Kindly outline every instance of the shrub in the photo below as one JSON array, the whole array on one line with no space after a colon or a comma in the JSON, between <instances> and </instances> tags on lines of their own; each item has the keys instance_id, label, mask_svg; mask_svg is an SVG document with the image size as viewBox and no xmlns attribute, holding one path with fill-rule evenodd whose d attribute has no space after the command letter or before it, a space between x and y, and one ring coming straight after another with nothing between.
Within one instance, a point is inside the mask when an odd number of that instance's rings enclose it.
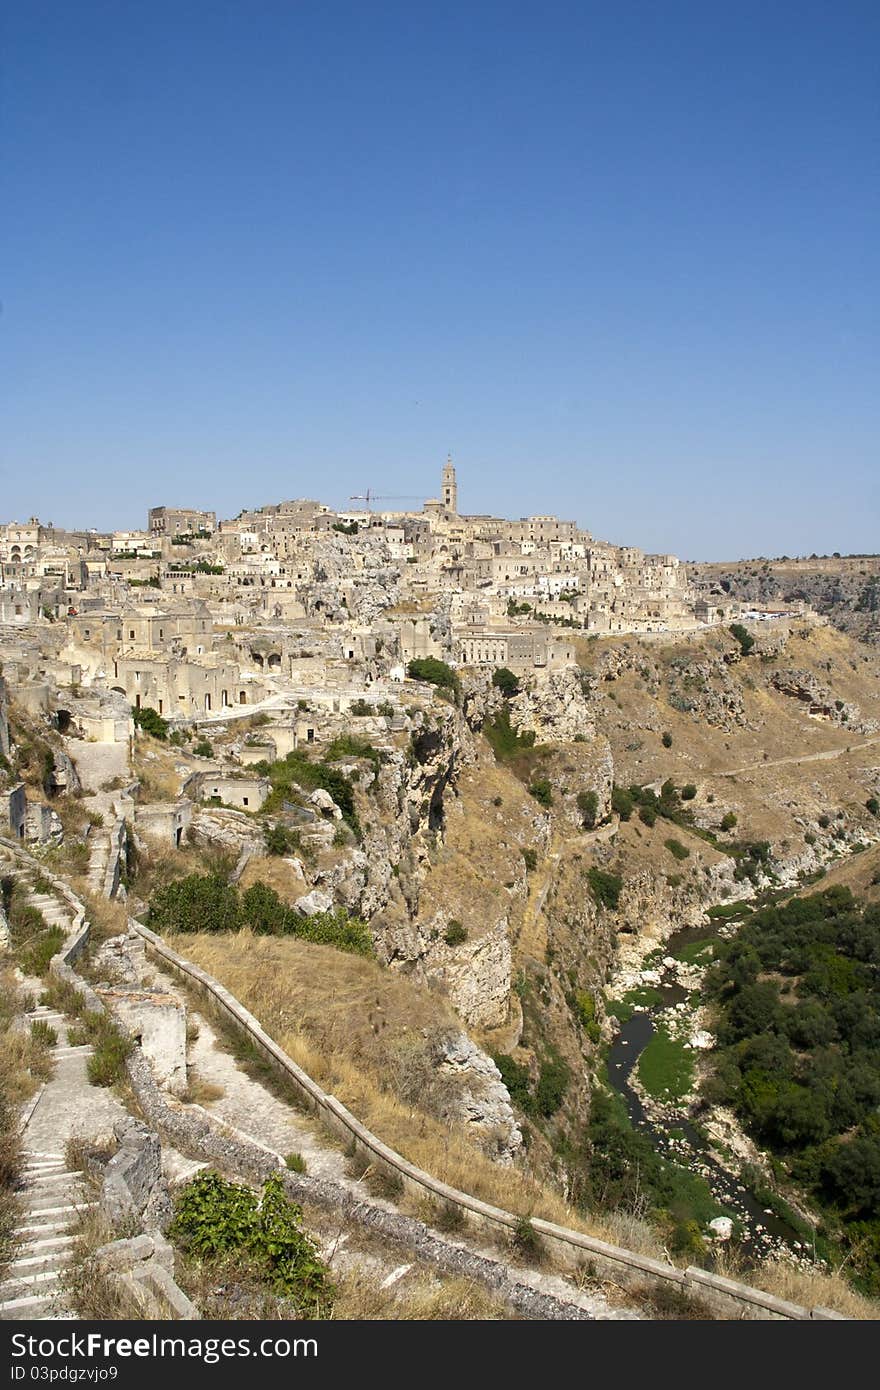
<instances>
[{"instance_id":1,"label":"shrub","mask_svg":"<svg viewBox=\"0 0 880 1390\"><path fill-rule=\"evenodd\" d=\"M301 838L299 832L278 823L270 827L265 827L264 834L266 848L269 855L284 856L301 849Z\"/></svg>"},{"instance_id":2,"label":"shrub","mask_svg":"<svg viewBox=\"0 0 880 1390\"><path fill-rule=\"evenodd\" d=\"M35 939L28 941L19 954L20 965L25 974L40 977L45 975L52 959L60 950L64 942L65 936L63 929L57 926L49 927Z\"/></svg>"},{"instance_id":3,"label":"shrub","mask_svg":"<svg viewBox=\"0 0 880 1390\"><path fill-rule=\"evenodd\" d=\"M729 630L732 636L739 642L741 654L744 657L748 656L755 644L755 640L745 627L740 624L735 623L730 626Z\"/></svg>"},{"instance_id":4,"label":"shrub","mask_svg":"<svg viewBox=\"0 0 880 1390\"><path fill-rule=\"evenodd\" d=\"M689 801L694 799L697 794L697 788L695 784L689 783L683 786L680 793L681 799L683 801Z\"/></svg>"},{"instance_id":5,"label":"shrub","mask_svg":"<svg viewBox=\"0 0 880 1390\"><path fill-rule=\"evenodd\" d=\"M620 816L621 821L629 821L634 808L634 801L632 795L624 788L616 785L612 788L611 799L611 810Z\"/></svg>"},{"instance_id":6,"label":"shrub","mask_svg":"<svg viewBox=\"0 0 880 1390\"><path fill-rule=\"evenodd\" d=\"M867 809L871 815L876 816L880 815L880 800L873 796L868 798L865 804Z\"/></svg>"},{"instance_id":7,"label":"shrub","mask_svg":"<svg viewBox=\"0 0 880 1390\"><path fill-rule=\"evenodd\" d=\"M165 931L193 932L206 931L212 932L236 930L242 923L237 890L215 874L200 875L194 874L157 889L150 900L149 921L152 928L160 932Z\"/></svg>"},{"instance_id":8,"label":"shrub","mask_svg":"<svg viewBox=\"0 0 880 1390\"><path fill-rule=\"evenodd\" d=\"M670 838L664 841L665 846L673 855L677 860L682 861L690 856L690 850L679 841L673 838Z\"/></svg>"},{"instance_id":9,"label":"shrub","mask_svg":"<svg viewBox=\"0 0 880 1390\"><path fill-rule=\"evenodd\" d=\"M57 1044L58 1038L56 1030L44 1020L39 1019L32 1021L30 1030L33 1041L39 1045L47 1047L53 1047Z\"/></svg>"},{"instance_id":10,"label":"shrub","mask_svg":"<svg viewBox=\"0 0 880 1390\"><path fill-rule=\"evenodd\" d=\"M612 910L617 909L622 888L622 878L612 873L603 871L594 865L588 872L587 877L588 883L595 901L600 905Z\"/></svg>"},{"instance_id":11,"label":"shrub","mask_svg":"<svg viewBox=\"0 0 880 1390\"><path fill-rule=\"evenodd\" d=\"M493 720L484 723L483 732L490 744L496 759L500 761L511 757L519 751L533 747L535 743L535 731L518 732L511 726L509 710L505 705L497 714Z\"/></svg>"},{"instance_id":12,"label":"shrub","mask_svg":"<svg viewBox=\"0 0 880 1390\"><path fill-rule=\"evenodd\" d=\"M331 1304L334 1292L325 1266L320 1260L315 1246L301 1228L302 1209L285 1195L281 1177L274 1173L264 1184L260 1201L251 1189L223 1180L216 1172L201 1173L186 1186L176 1200L174 1218L168 1234L187 1252L206 1260L241 1252L251 1258L261 1270L266 1283L274 1293L293 1300L299 1315L313 1317Z\"/></svg>"},{"instance_id":13,"label":"shrub","mask_svg":"<svg viewBox=\"0 0 880 1390\"><path fill-rule=\"evenodd\" d=\"M213 757L213 748L209 740L202 738L192 746L192 751L195 755L207 758Z\"/></svg>"},{"instance_id":14,"label":"shrub","mask_svg":"<svg viewBox=\"0 0 880 1390\"><path fill-rule=\"evenodd\" d=\"M577 798L577 806L581 813L584 828L589 830L595 828L599 804L598 796L595 790L590 790L579 792Z\"/></svg>"},{"instance_id":15,"label":"shrub","mask_svg":"<svg viewBox=\"0 0 880 1390\"><path fill-rule=\"evenodd\" d=\"M537 851L533 848L523 848L521 852L527 872L534 872L537 867Z\"/></svg>"},{"instance_id":16,"label":"shrub","mask_svg":"<svg viewBox=\"0 0 880 1390\"><path fill-rule=\"evenodd\" d=\"M727 812L722 818L720 824L721 831L728 831L734 828L738 824L738 819L735 813L731 812Z\"/></svg>"},{"instance_id":17,"label":"shrub","mask_svg":"<svg viewBox=\"0 0 880 1390\"><path fill-rule=\"evenodd\" d=\"M552 787L550 782L546 777L532 780L527 789L530 795L541 805L547 809L553 804Z\"/></svg>"},{"instance_id":18,"label":"shrub","mask_svg":"<svg viewBox=\"0 0 880 1390\"><path fill-rule=\"evenodd\" d=\"M285 1164L288 1170L304 1174L307 1170L307 1164L301 1153L297 1152L291 1152L286 1155L285 1160Z\"/></svg>"},{"instance_id":19,"label":"shrub","mask_svg":"<svg viewBox=\"0 0 880 1390\"><path fill-rule=\"evenodd\" d=\"M650 828L656 824L657 814L653 806L645 804L639 807L639 818L641 822Z\"/></svg>"},{"instance_id":20,"label":"shrub","mask_svg":"<svg viewBox=\"0 0 880 1390\"><path fill-rule=\"evenodd\" d=\"M538 1234L528 1217L523 1216L517 1219L513 1232L512 1240L515 1250L522 1258L531 1262L540 1262L543 1251L542 1243Z\"/></svg>"},{"instance_id":21,"label":"shrub","mask_svg":"<svg viewBox=\"0 0 880 1390\"><path fill-rule=\"evenodd\" d=\"M672 735L669 731L662 733L661 741L664 748L671 748L673 741Z\"/></svg>"},{"instance_id":22,"label":"shrub","mask_svg":"<svg viewBox=\"0 0 880 1390\"><path fill-rule=\"evenodd\" d=\"M596 1016L597 1012L595 997L590 991L582 990L575 993L575 1010L579 1021L591 1042L598 1044L601 1035L599 1023Z\"/></svg>"},{"instance_id":23,"label":"shrub","mask_svg":"<svg viewBox=\"0 0 880 1390\"><path fill-rule=\"evenodd\" d=\"M468 932L461 922L453 918L449 923L446 931L444 934L444 940L447 946L453 947L461 944L468 939Z\"/></svg>"},{"instance_id":24,"label":"shrub","mask_svg":"<svg viewBox=\"0 0 880 1390\"><path fill-rule=\"evenodd\" d=\"M493 670L492 681L493 687L500 689L505 698L512 698L519 694L520 687L518 679L514 673L507 668L501 667Z\"/></svg>"},{"instance_id":25,"label":"shrub","mask_svg":"<svg viewBox=\"0 0 880 1390\"><path fill-rule=\"evenodd\" d=\"M570 1067L557 1053L553 1052L541 1063L538 1080L535 1090L535 1103L538 1113L545 1118L551 1117L561 1107L571 1076Z\"/></svg>"},{"instance_id":26,"label":"shrub","mask_svg":"<svg viewBox=\"0 0 880 1390\"><path fill-rule=\"evenodd\" d=\"M87 1076L92 1084L106 1087L122 1081L125 1076L125 1062L133 1048L132 1040L120 1032L109 1017L105 1015L87 1013L84 1018L84 1026L92 1042L94 1051L87 1061Z\"/></svg>"},{"instance_id":27,"label":"shrub","mask_svg":"<svg viewBox=\"0 0 880 1390\"><path fill-rule=\"evenodd\" d=\"M528 1067L519 1063L508 1054L495 1054L493 1059L501 1075L502 1081L509 1093L512 1103L525 1113L530 1114L534 1109L530 1086L530 1077Z\"/></svg>"},{"instance_id":28,"label":"shrub","mask_svg":"<svg viewBox=\"0 0 880 1390\"><path fill-rule=\"evenodd\" d=\"M139 708L132 707L131 714L135 726L155 738L163 741L167 739L168 731L168 722L158 714L156 710L149 706Z\"/></svg>"}]
</instances>

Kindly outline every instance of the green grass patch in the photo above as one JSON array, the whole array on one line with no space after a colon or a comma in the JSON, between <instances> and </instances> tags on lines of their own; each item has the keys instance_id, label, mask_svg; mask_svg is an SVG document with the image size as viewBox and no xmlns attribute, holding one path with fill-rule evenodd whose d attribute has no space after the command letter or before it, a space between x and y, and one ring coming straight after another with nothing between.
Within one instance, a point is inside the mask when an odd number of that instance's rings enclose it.
<instances>
[{"instance_id":1,"label":"green grass patch","mask_svg":"<svg viewBox=\"0 0 880 1390\"><path fill-rule=\"evenodd\" d=\"M692 1087L694 1071L693 1057L680 1041L672 1039L664 1028L659 1027L641 1055L638 1064L639 1078L646 1091L655 1098L664 1101L679 1100L686 1096Z\"/></svg>"}]
</instances>

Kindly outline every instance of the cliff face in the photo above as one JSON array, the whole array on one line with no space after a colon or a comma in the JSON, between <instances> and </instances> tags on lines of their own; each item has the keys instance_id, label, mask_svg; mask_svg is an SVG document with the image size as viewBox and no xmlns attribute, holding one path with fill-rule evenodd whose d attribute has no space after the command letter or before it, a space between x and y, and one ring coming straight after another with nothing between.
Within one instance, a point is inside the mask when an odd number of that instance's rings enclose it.
<instances>
[{"instance_id":1,"label":"cliff face","mask_svg":"<svg viewBox=\"0 0 880 1390\"><path fill-rule=\"evenodd\" d=\"M10 741L8 719L8 701L6 685L2 675L0 675L0 755L8 758L10 750Z\"/></svg>"},{"instance_id":2,"label":"cliff face","mask_svg":"<svg viewBox=\"0 0 880 1390\"><path fill-rule=\"evenodd\" d=\"M713 585L715 592L746 602L761 604L803 600L847 634L874 645L880 643L880 574L876 557L868 557L861 561L824 561L811 568L809 564L777 563L762 561L746 561L730 565L690 566L692 579Z\"/></svg>"}]
</instances>

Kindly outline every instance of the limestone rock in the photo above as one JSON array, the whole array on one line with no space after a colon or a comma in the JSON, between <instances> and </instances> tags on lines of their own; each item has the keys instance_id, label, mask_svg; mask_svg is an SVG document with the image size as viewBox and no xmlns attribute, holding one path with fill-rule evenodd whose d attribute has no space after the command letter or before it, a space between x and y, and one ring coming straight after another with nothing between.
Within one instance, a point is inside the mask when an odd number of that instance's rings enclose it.
<instances>
[{"instance_id":1,"label":"limestone rock","mask_svg":"<svg viewBox=\"0 0 880 1390\"><path fill-rule=\"evenodd\" d=\"M522 1145L522 1134L516 1122L509 1095L496 1064L465 1033L459 1033L443 1040L437 1063L438 1072L457 1080L455 1104L450 1111L450 1118L462 1120L484 1132L484 1143L488 1139L497 1161L510 1163Z\"/></svg>"},{"instance_id":2,"label":"limestone rock","mask_svg":"<svg viewBox=\"0 0 880 1390\"><path fill-rule=\"evenodd\" d=\"M328 894L314 888L311 892L296 899L293 905L295 910L304 916L309 917L322 913L331 911L333 907L333 900Z\"/></svg>"}]
</instances>

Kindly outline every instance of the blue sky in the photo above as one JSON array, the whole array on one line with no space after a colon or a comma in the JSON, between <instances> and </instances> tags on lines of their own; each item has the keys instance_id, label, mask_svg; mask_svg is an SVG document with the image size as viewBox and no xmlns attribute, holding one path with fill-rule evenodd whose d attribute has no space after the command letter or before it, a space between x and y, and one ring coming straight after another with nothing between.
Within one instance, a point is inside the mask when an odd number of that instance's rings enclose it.
<instances>
[{"instance_id":1,"label":"blue sky","mask_svg":"<svg viewBox=\"0 0 880 1390\"><path fill-rule=\"evenodd\" d=\"M285 497L316 496L340 506L352 492L433 495L448 450L457 462L462 510L572 515L599 536L694 558L879 549L880 8L875 0L606 0L600 3L351 3L263 0L198 3L7 0L3 38L0 370L3 384L0 520L36 513L61 525L136 526L152 504L206 505L225 515Z\"/></svg>"}]
</instances>

